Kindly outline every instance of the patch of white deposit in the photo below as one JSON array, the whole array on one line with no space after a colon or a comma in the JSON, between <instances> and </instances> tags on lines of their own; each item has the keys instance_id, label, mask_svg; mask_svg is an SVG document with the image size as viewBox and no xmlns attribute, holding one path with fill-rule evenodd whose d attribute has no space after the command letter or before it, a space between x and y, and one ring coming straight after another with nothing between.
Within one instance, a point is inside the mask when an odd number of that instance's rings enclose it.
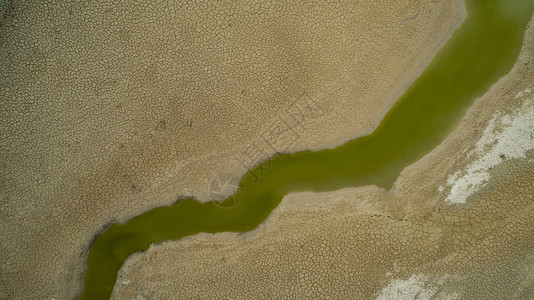
<instances>
[{"instance_id":1,"label":"patch of white deposit","mask_svg":"<svg viewBox=\"0 0 534 300\"><path fill-rule=\"evenodd\" d=\"M381 293L377 298L377 300L388 300L392 299L405 300L417 300L440 299L449 300L458 299L458 294L454 292L448 292L444 290L442 286L447 280L449 276L446 274L435 283L432 283L427 276L421 275L413 275L409 278L405 280L399 279L393 279L388 286L382 289Z\"/></svg>"},{"instance_id":2,"label":"patch of white deposit","mask_svg":"<svg viewBox=\"0 0 534 300\"><path fill-rule=\"evenodd\" d=\"M416 275L412 275L410 278L405 280L397 279L392 280L391 283L382 290L380 295L377 298L377 300L395 299L404 300L425 300L429 299L434 295L436 291L432 290L431 288L425 287L426 278L422 276Z\"/></svg>"},{"instance_id":3,"label":"patch of white deposit","mask_svg":"<svg viewBox=\"0 0 534 300\"><path fill-rule=\"evenodd\" d=\"M463 170L448 176L447 185L451 186L450 192L446 199L450 204L465 203L468 197L485 185L490 178L489 170L508 159L525 158L525 153L529 150L534 148L534 98L526 99L520 109L514 110L511 114L502 116L502 113L496 113L492 120L490 120L487 127L484 131L482 136L475 145L475 149L469 152L468 157L474 154L479 158L472 162ZM516 98L528 96L531 92L529 88L517 94Z\"/></svg>"}]
</instances>

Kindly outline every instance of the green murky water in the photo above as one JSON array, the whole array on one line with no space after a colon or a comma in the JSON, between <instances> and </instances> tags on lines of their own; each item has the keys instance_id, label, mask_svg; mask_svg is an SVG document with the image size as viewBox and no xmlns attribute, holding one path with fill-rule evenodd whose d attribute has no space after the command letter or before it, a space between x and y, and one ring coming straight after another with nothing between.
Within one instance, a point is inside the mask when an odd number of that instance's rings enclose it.
<instances>
[{"instance_id":1,"label":"green murky water","mask_svg":"<svg viewBox=\"0 0 534 300\"><path fill-rule=\"evenodd\" d=\"M310 151L280 155L261 165L245 175L239 184L244 192L239 202L233 206L223 207L212 202L200 203L192 199L181 200L171 206L156 208L132 219L125 224L113 225L97 238L89 253L84 289L80 299L107 299L111 294L118 271L126 259L135 252L145 250L153 243L180 238L202 232L241 232L253 229L260 224L288 193L302 191L329 191L351 186L374 184L389 189L403 168L416 161L435 147L453 130L475 99L483 94L499 78L508 72L514 64L521 48L524 31L534 9L534 0L466 0L468 18L438 54L424 72L393 107L373 134L356 139L334 149L314 152ZM272 163L271 167L266 170L261 169ZM234 201L228 198L225 203Z\"/></svg>"}]
</instances>

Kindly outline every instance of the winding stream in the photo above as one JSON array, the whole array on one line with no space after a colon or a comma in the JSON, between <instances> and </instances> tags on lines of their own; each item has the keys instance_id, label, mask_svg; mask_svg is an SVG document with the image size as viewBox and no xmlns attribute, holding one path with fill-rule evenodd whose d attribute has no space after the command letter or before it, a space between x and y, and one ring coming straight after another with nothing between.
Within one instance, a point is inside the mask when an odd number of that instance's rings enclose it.
<instances>
[{"instance_id":1,"label":"winding stream","mask_svg":"<svg viewBox=\"0 0 534 300\"><path fill-rule=\"evenodd\" d=\"M351 186L376 185L389 190L403 168L416 161L437 146L457 125L475 99L487 91L490 86L511 69L517 59L522 44L524 31L534 9L534 0L465 0L468 16L466 20L423 73L389 111L377 129L370 135L353 140L334 149L278 155L266 163L273 166L265 171L261 164L243 177L240 183L243 194L241 200L234 205L226 207L213 202L201 203L193 199L183 199L170 206L153 209L122 224L115 224L102 233L93 244L89 254L83 292L79 299L106 299L110 297L119 270L126 259L133 253L146 250L153 243L177 239L202 232L242 232L252 230L260 224L288 193L304 191L331 191ZM222 204L231 202L231 197Z\"/></svg>"}]
</instances>

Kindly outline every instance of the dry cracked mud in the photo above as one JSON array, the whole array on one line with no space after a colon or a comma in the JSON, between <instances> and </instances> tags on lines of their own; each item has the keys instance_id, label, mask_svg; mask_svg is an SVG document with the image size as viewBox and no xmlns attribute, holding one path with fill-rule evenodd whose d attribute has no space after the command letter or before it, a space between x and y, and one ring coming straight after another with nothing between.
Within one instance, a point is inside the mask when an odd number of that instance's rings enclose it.
<instances>
[{"instance_id":1,"label":"dry cracked mud","mask_svg":"<svg viewBox=\"0 0 534 300\"><path fill-rule=\"evenodd\" d=\"M459 0L354 1L334 3L249 1L245 3L200 1L175 2L117 1L80 2L3 0L0 5L0 269L0 299L71 299L80 293L86 256L91 240L108 224L125 220L157 206L171 204L179 195L190 195L204 201L210 197L210 183L221 174L229 174L238 178L257 162L278 152L332 147L372 131L392 104L415 79L465 18L463 3ZM273 126L296 127L298 134L283 145L266 144L263 134ZM292 110L311 103L316 109L294 121ZM422 195L419 202L428 203Z\"/></svg>"}]
</instances>

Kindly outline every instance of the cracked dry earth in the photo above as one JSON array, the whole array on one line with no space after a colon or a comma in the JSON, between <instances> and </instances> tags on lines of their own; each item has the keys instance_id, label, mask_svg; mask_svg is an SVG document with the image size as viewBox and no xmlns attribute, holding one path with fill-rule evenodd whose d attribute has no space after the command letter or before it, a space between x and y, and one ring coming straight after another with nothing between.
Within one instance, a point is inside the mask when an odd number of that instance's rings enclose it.
<instances>
[{"instance_id":1,"label":"cracked dry earth","mask_svg":"<svg viewBox=\"0 0 534 300\"><path fill-rule=\"evenodd\" d=\"M419 161L404 170L391 191L387 192L374 186L347 189L326 193L301 193L287 195L264 223L253 231L241 234L232 233L202 234L153 246L148 251L133 255L121 269L113 294L113 299L313 299L534 299L534 67L534 23L530 22L522 51L513 70L499 81L475 103L457 129L438 147Z\"/></svg>"},{"instance_id":2,"label":"cracked dry earth","mask_svg":"<svg viewBox=\"0 0 534 300\"><path fill-rule=\"evenodd\" d=\"M255 163L277 152L331 147L372 131L392 104L421 72L465 17L462 0L345 1L337 2L198 1L164 2L156 1L17 1L3 0L0 9L0 299L73 299L81 290L85 260L91 240L107 224L126 220L154 207L171 204L179 195L190 195L208 201L210 182L222 173L238 178ZM281 148L266 144L262 136L267 129L282 124L288 128L297 126L299 134ZM307 114L296 125L281 117L303 101L313 102L320 114Z\"/></svg>"}]
</instances>

